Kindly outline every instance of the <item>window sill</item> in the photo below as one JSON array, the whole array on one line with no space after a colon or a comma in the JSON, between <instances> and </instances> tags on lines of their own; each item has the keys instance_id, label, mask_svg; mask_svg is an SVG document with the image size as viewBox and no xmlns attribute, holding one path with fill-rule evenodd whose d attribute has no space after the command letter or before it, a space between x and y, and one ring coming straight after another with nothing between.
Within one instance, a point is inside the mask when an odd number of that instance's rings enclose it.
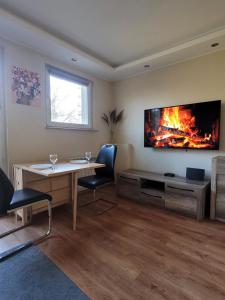
<instances>
[{"instance_id":1,"label":"window sill","mask_svg":"<svg viewBox=\"0 0 225 300\"><path fill-rule=\"evenodd\" d=\"M66 127L54 126L48 125L47 124L46 129L52 129L63 130L67 130L80 131L84 131L95 132L96 132L100 131L93 128L78 128L70 127Z\"/></svg>"}]
</instances>

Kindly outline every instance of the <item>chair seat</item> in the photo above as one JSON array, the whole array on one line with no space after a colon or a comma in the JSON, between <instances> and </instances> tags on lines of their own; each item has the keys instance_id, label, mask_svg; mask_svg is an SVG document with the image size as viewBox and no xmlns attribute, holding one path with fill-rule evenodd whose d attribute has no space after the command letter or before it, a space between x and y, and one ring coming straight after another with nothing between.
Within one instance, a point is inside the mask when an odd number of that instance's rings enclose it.
<instances>
[{"instance_id":1,"label":"chair seat","mask_svg":"<svg viewBox=\"0 0 225 300\"><path fill-rule=\"evenodd\" d=\"M31 189L27 189L29 188L20 190L14 192L12 199L10 203L9 210L10 210L34 203L39 202L37 201L46 200L44 199L51 201L52 199L52 197L48 194Z\"/></svg>"},{"instance_id":2,"label":"chair seat","mask_svg":"<svg viewBox=\"0 0 225 300\"><path fill-rule=\"evenodd\" d=\"M90 175L90 176L83 177L78 179L78 185L85 187L89 189L94 189L99 186L112 182L113 182L113 179L109 177L102 177L94 175Z\"/></svg>"}]
</instances>

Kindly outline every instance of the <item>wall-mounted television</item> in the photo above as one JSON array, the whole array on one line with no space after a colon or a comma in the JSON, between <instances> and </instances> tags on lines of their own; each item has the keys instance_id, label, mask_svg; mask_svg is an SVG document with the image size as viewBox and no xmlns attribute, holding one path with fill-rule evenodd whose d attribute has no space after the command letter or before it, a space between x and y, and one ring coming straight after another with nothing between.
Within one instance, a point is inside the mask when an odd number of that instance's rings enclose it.
<instances>
[{"instance_id":1,"label":"wall-mounted television","mask_svg":"<svg viewBox=\"0 0 225 300\"><path fill-rule=\"evenodd\" d=\"M216 100L214 101L205 102L190 104L150 109L144 110L144 147L163 148L196 149L218 150L219 148L220 120L221 100Z\"/></svg>"}]
</instances>

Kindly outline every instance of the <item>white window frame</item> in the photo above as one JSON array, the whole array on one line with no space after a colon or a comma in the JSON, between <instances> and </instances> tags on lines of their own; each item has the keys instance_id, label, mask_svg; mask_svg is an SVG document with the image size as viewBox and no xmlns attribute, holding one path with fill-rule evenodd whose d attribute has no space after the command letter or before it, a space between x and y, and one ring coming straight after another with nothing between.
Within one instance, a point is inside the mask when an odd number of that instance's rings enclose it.
<instances>
[{"instance_id":1,"label":"white window frame","mask_svg":"<svg viewBox=\"0 0 225 300\"><path fill-rule=\"evenodd\" d=\"M47 128L71 129L78 130L93 130L93 111L92 106L93 108L92 100L93 82L88 79L81 77L58 68L50 65L46 65L46 110L47 124ZM87 124L76 124L72 123L56 122L51 120L51 110L50 87L50 76L51 74L57 77L62 78L67 80L84 86L87 87L87 97L88 117Z\"/></svg>"}]
</instances>

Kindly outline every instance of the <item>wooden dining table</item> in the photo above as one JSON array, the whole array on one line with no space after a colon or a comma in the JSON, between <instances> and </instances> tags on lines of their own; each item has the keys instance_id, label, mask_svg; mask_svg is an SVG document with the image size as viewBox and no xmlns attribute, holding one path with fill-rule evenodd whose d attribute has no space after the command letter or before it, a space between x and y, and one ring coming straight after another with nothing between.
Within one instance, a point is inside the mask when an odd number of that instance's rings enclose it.
<instances>
[{"instance_id":1,"label":"wooden dining table","mask_svg":"<svg viewBox=\"0 0 225 300\"><path fill-rule=\"evenodd\" d=\"M77 205L78 183L78 175L80 171L87 170L92 170L106 166L104 164L94 163L80 163L60 162L55 165L55 168L50 168L43 169L35 168L35 164L36 165L41 163L36 163L14 164L13 168L14 174L14 184L15 190L19 190L25 188L33 188L40 191L50 193L53 197L53 207L69 202L69 199L72 203L73 224L72 228L76 231L77 217ZM21 217L24 224L28 223L32 215L32 212L25 208L20 214ZM36 209L36 211L42 211L46 209L43 207Z\"/></svg>"}]
</instances>

